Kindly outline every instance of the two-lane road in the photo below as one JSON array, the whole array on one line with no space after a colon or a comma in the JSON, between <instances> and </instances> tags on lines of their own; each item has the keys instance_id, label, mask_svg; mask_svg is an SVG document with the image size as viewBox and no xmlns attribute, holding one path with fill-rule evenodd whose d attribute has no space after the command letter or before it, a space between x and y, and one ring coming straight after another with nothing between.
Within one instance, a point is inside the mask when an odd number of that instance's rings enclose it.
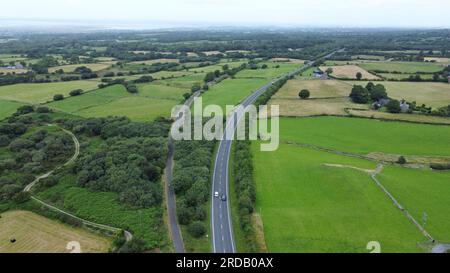
<instances>
[{"instance_id":1,"label":"two-lane road","mask_svg":"<svg viewBox=\"0 0 450 273\"><path fill-rule=\"evenodd\" d=\"M216 156L213 178L212 187L211 218L212 240L213 253L236 253L236 248L233 235L233 230L231 216L229 194L229 185L228 181L229 165L229 159L231 155L231 150L232 140L223 137L219 145ZM279 79L276 79L255 91L241 103L244 109L253 103L261 95ZM229 114L234 116L234 122L228 122L224 132L224 136L233 134L237 127L238 122L246 111L242 111L237 112L235 111ZM286 75L291 76L309 67L313 64L310 62ZM227 197L227 201L222 201L220 197L224 193ZM323 57L324 59L331 57L336 51ZM213 196L215 192L219 192L219 198Z\"/></svg>"}]
</instances>

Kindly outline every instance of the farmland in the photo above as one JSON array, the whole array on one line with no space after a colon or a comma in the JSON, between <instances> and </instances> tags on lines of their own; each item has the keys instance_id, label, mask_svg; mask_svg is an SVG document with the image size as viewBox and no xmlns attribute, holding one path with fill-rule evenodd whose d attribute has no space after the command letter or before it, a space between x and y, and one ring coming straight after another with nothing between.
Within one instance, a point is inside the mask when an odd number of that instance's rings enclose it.
<instances>
[{"instance_id":1,"label":"farmland","mask_svg":"<svg viewBox=\"0 0 450 273\"><path fill-rule=\"evenodd\" d=\"M259 64L261 66L265 64L269 67L265 69L260 68L255 70L253 69L247 69L240 72L236 75L236 78L263 78L269 80L282 76L288 73L301 66L301 64L290 63L276 62L263 62Z\"/></svg>"},{"instance_id":2,"label":"farmland","mask_svg":"<svg viewBox=\"0 0 450 273\"><path fill-rule=\"evenodd\" d=\"M76 241L80 243L82 252L107 252L111 246L111 239L92 233L80 228L75 228L46 218L28 211L9 211L1 214L0 223L0 253L55 253L70 252L66 248L67 244L72 241ZM16 239L15 243L10 242L11 239Z\"/></svg>"},{"instance_id":3,"label":"farmland","mask_svg":"<svg viewBox=\"0 0 450 273\"><path fill-rule=\"evenodd\" d=\"M425 252L417 244L426 241L419 231L391 202L369 177L368 173L375 171L376 162L355 158L311 148L315 146L349 153L365 155L377 152L392 154L439 156L449 156L450 127L446 126L411 124L352 118L320 117L316 118L284 118L280 119L281 144L278 150L272 153L260 153L258 142L253 143L254 164L255 170L254 174L257 187L257 210L262 216L266 241L270 252L366 252L365 246L370 240L380 241L383 252ZM449 213L450 209L444 200L446 195L436 196L445 191L445 183L449 178L447 172L440 173L396 167L387 167L379 176L382 182L417 219L421 219L424 209L429 216L429 232L441 240L448 240L448 233L443 227L448 225L447 220L440 218ZM303 144L314 145L308 147Z\"/></svg>"},{"instance_id":4,"label":"farmland","mask_svg":"<svg viewBox=\"0 0 450 273\"><path fill-rule=\"evenodd\" d=\"M73 90L78 89L82 89L86 91L96 89L99 82L92 80L86 80L84 81L61 82L53 83L44 83L22 84L18 84L0 87L0 99L3 99L28 103L44 103L53 100L53 96L56 94L62 94L66 96Z\"/></svg>"},{"instance_id":5,"label":"farmland","mask_svg":"<svg viewBox=\"0 0 450 273\"><path fill-rule=\"evenodd\" d=\"M257 89L268 82L264 79L227 79L219 84L214 86L207 92L203 96L203 105L207 106L208 105L215 104L221 106L224 111L226 105L236 105Z\"/></svg>"}]
</instances>

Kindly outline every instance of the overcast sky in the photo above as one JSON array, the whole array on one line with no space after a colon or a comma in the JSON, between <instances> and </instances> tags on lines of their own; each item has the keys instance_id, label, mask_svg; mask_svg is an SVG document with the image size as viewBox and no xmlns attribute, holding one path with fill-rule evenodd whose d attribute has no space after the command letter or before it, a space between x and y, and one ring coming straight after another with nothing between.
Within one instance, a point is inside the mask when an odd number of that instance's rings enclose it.
<instances>
[{"instance_id":1,"label":"overcast sky","mask_svg":"<svg viewBox=\"0 0 450 273\"><path fill-rule=\"evenodd\" d=\"M170 24L191 23L199 23L219 25L243 25L315 26L360 27L450 27L450 0L270 0L122 0L14 0L1 2L1 19L30 19L61 20L99 22L117 22L121 24L125 22L157 22Z\"/></svg>"}]
</instances>

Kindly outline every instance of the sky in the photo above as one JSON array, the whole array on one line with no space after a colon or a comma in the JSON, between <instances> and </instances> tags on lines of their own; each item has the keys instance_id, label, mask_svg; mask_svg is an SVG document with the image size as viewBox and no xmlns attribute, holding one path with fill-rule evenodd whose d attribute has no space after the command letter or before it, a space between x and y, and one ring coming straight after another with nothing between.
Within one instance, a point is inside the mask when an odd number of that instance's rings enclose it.
<instances>
[{"instance_id":1,"label":"sky","mask_svg":"<svg viewBox=\"0 0 450 273\"><path fill-rule=\"evenodd\" d=\"M75 22L88 24L131 25L145 27L170 25L177 26L210 25L233 26L274 26L299 27L450 27L450 0L269 0L125 0L14 0L12 1L2 1L1 6L2 13L0 20L16 19L27 20L40 20L50 22Z\"/></svg>"}]
</instances>

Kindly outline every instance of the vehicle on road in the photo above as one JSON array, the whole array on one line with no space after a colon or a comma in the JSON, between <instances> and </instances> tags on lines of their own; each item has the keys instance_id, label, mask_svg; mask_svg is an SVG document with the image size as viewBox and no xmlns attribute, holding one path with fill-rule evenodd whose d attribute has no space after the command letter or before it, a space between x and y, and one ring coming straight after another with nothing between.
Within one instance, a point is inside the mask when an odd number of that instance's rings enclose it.
<instances>
[{"instance_id":1,"label":"vehicle on road","mask_svg":"<svg viewBox=\"0 0 450 273\"><path fill-rule=\"evenodd\" d=\"M216 191L214 194L214 197L217 197L215 198L219 197L219 192Z\"/></svg>"},{"instance_id":2,"label":"vehicle on road","mask_svg":"<svg viewBox=\"0 0 450 273\"><path fill-rule=\"evenodd\" d=\"M225 194L222 194L220 198L222 201L227 201L227 198Z\"/></svg>"}]
</instances>

